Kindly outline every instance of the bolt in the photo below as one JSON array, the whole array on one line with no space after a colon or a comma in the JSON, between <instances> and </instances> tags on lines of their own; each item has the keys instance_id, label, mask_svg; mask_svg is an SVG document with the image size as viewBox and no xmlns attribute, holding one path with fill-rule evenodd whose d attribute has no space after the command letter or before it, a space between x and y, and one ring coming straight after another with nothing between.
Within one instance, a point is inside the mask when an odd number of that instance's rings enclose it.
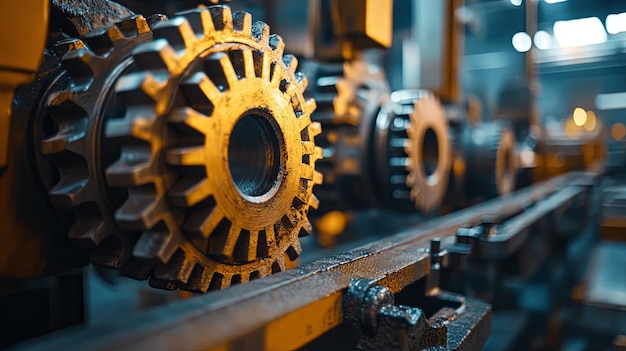
<instances>
[{"instance_id":1,"label":"bolt","mask_svg":"<svg viewBox=\"0 0 626 351\"><path fill-rule=\"evenodd\" d=\"M375 285L368 289L365 294L361 311L361 321L363 334L370 336L375 336L377 329L378 312L384 307L389 306L394 304L394 296L390 289L379 285Z\"/></svg>"}]
</instances>

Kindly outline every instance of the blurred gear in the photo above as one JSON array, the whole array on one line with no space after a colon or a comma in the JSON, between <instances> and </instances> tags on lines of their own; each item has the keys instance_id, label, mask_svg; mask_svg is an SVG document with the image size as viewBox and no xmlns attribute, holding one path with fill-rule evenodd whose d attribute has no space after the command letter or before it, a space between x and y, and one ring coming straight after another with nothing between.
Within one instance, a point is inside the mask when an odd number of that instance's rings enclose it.
<instances>
[{"instance_id":1,"label":"blurred gear","mask_svg":"<svg viewBox=\"0 0 626 351\"><path fill-rule=\"evenodd\" d=\"M301 251L298 236L312 230L307 215L309 207L317 207L318 200L312 193L312 185L321 183L322 175L315 171L315 161L321 157L321 149L315 146L314 137L320 133L320 124L311 122L310 115L315 108L314 100L304 100L302 93L307 83L305 76L296 72L297 59L290 55L283 56L284 43L279 36L270 35L269 27L262 22L252 23L250 14L243 12L232 13L229 7L214 6L180 13L178 17L154 27L154 42L141 45L133 54L140 72L123 77L117 85L117 92L126 105L125 117L107 122L106 136L119 143L122 150L118 161L107 169L107 179L112 186L128 188L129 198L116 212L116 219L124 229L143 231L134 251L134 256L158 262L144 271L152 286L170 289L178 288L195 291L223 288L286 269L285 259L295 262Z\"/></svg>"},{"instance_id":2,"label":"blurred gear","mask_svg":"<svg viewBox=\"0 0 626 351\"><path fill-rule=\"evenodd\" d=\"M376 52L371 51L363 53L353 60L340 64L316 64L313 74L315 81L310 90L318 105L318 109L312 118L322 124L323 130L318 143L324 150L324 159L320 160L317 167L324 175L325 181L316 191L320 198L323 211L331 209L341 210L365 208L376 203L371 184L370 157L370 137L374 122L380 108L389 98L389 90L383 70L376 62Z\"/></svg>"},{"instance_id":3,"label":"blurred gear","mask_svg":"<svg viewBox=\"0 0 626 351\"><path fill-rule=\"evenodd\" d=\"M146 18L139 16L134 16L112 26L105 27L89 34L83 39L70 39L57 43L56 48L69 80L60 87L53 87L47 98L42 124L55 126L41 143L40 151L54 166L58 174L58 181L48 185L50 200L55 207L61 210L71 210L73 218L68 237L89 246L98 246L91 259L94 264L110 267L120 268L130 256L134 242L133 238L120 230L113 217L113 209L123 200L124 194L107 188L102 172L116 157L115 150L101 140L103 122L118 111L119 105L114 94L114 84L121 75L132 68L131 50L142 42L151 40L152 34Z\"/></svg>"},{"instance_id":4,"label":"blurred gear","mask_svg":"<svg viewBox=\"0 0 626 351\"><path fill-rule=\"evenodd\" d=\"M383 107L377 119L374 138L378 169L378 178L381 185L381 197L389 207L408 210L416 208L424 213L436 210L440 206L446 191L451 164L451 150L447 122L442 106L430 92L419 90L402 90L392 93L391 98L392 102Z\"/></svg>"},{"instance_id":5,"label":"blurred gear","mask_svg":"<svg viewBox=\"0 0 626 351\"><path fill-rule=\"evenodd\" d=\"M513 131L505 123L497 121L483 122L475 126L468 126L463 130L460 143L460 147L465 163L465 194L469 200L486 199L509 193L515 189L517 172L517 155L515 149L515 137Z\"/></svg>"}]
</instances>

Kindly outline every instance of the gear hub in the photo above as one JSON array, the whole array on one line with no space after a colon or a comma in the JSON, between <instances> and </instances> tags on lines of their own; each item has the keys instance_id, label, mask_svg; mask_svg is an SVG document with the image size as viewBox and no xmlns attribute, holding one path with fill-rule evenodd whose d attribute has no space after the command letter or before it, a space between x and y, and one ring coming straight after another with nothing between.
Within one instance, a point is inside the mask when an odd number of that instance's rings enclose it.
<instances>
[{"instance_id":1,"label":"gear hub","mask_svg":"<svg viewBox=\"0 0 626 351\"><path fill-rule=\"evenodd\" d=\"M114 215L124 229L142 232L133 254L156 264L147 272L152 286L202 291L222 288L286 269L286 261L296 261L301 251L298 237L312 230L307 216L309 207L317 207L319 201L312 193L313 185L322 183L322 175L315 170L315 163L322 155L321 149L315 146L314 138L321 130L319 123L311 123L310 114L315 108L314 100L305 100L302 95L307 83L305 76L296 71L297 61L295 57L283 54L284 44L280 37L270 34L268 26L261 22L253 24L248 13L231 11L224 5L182 12L174 19L154 26L155 41L140 46L133 54L139 72L121 78L116 91L125 104L125 116L107 122L106 136L122 147L119 159L107 169L107 180L111 185L127 189L129 197Z\"/></svg>"},{"instance_id":2,"label":"gear hub","mask_svg":"<svg viewBox=\"0 0 626 351\"><path fill-rule=\"evenodd\" d=\"M401 90L393 93L391 97L392 102L384 106L377 117L374 141L377 164L381 198L389 207L401 209L417 209L423 212L435 211L441 204L446 191L451 165L451 150L447 122L442 106L429 92L421 90Z\"/></svg>"}]
</instances>

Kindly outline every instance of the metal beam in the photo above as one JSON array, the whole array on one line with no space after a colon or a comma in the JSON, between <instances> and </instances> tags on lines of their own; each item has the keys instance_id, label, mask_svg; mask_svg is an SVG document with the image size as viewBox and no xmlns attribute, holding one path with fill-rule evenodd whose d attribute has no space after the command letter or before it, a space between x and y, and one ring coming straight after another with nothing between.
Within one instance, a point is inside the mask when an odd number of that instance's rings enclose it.
<instances>
[{"instance_id":1,"label":"metal beam","mask_svg":"<svg viewBox=\"0 0 626 351\"><path fill-rule=\"evenodd\" d=\"M64 349L118 349L125 350L148 349L281 350L293 349L304 345L343 321L342 298L352 278L368 278L396 292L430 273L430 256L427 249L431 239L453 237L459 228L477 226L486 215L506 219L521 213L531 204L546 201L559 202L571 200L572 188L582 184L587 184L599 175L592 172L573 172L551 179L502 198L495 199L461 211L426 222L370 244L265 278L130 316L105 327L84 327L59 333L17 346L22 349L37 350ZM530 216L534 218L558 208L558 204L538 206ZM520 222L532 222L528 216Z\"/></svg>"}]
</instances>

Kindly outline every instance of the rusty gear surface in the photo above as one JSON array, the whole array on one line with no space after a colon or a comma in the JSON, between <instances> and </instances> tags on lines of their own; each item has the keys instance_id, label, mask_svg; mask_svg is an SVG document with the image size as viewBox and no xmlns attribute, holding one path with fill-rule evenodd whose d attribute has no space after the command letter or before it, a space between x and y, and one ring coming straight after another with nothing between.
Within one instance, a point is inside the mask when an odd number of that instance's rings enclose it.
<instances>
[{"instance_id":1,"label":"rusty gear surface","mask_svg":"<svg viewBox=\"0 0 626 351\"><path fill-rule=\"evenodd\" d=\"M280 37L270 34L268 26L260 21L253 25L249 13L234 12L222 5L180 13L178 17L154 27L155 40L140 47L133 54L140 71L121 79L116 90L126 105L125 117L108 122L106 135L120 143L122 150L119 160L107 169L107 179L112 185L128 189L129 199L116 211L116 218L123 228L142 232L133 254L156 264L145 271L153 286L170 289L177 288L201 292L222 288L285 269L285 259L294 261L301 252L298 236L312 230L307 215L310 206L317 207L317 200L312 193L313 184L321 184L322 176L315 169L315 161L321 157L321 149L315 146L314 137L320 133L320 125L310 121L310 113L316 108L313 100L304 101L302 93L306 86L306 77L296 72L297 60L291 55L283 55L284 44ZM244 147L248 142L259 147Z\"/></svg>"},{"instance_id":2,"label":"rusty gear surface","mask_svg":"<svg viewBox=\"0 0 626 351\"><path fill-rule=\"evenodd\" d=\"M104 168L116 157L113 150L104 150L107 146L101 143L102 126L115 106L113 88L118 77L132 66L131 51L141 43L151 40L152 34L147 20L141 16L133 16L128 19L92 32L83 39L70 39L57 43L56 48L69 79L67 84L53 89L47 97L44 113L56 128L41 142L40 151L47 160L51 161L58 173L58 183L50 185L49 194L52 204L57 208L72 214L69 237L79 243L97 247L92 256L93 264L117 268L123 266L130 256L134 242L133 238L120 230L113 217L114 206L124 195L108 188L104 179Z\"/></svg>"},{"instance_id":3,"label":"rusty gear surface","mask_svg":"<svg viewBox=\"0 0 626 351\"><path fill-rule=\"evenodd\" d=\"M391 98L392 102L384 107L380 112L377 123L378 132L375 136L377 144L379 165L386 165L381 169L380 176L383 192L390 195L393 206L408 209L417 209L423 212L429 212L437 209L441 204L446 191L451 165L451 150L447 123L442 106L430 92L419 90L402 90L393 93Z\"/></svg>"},{"instance_id":4,"label":"rusty gear surface","mask_svg":"<svg viewBox=\"0 0 626 351\"><path fill-rule=\"evenodd\" d=\"M374 122L380 108L388 99L390 94L384 71L377 63L373 54L364 54L342 64L327 64L315 63L310 76L314 76L315 84L311 84L309 92L316 100L318 108L311 118L322 123L323 131L317 142L323 149L324 158L318 162L317 169L324 174L324 183L316 191L321 203L321 211L358 209L376 206L376 200L372 188L370 150L370 137Z\"/></svg>"}]
</instances>

